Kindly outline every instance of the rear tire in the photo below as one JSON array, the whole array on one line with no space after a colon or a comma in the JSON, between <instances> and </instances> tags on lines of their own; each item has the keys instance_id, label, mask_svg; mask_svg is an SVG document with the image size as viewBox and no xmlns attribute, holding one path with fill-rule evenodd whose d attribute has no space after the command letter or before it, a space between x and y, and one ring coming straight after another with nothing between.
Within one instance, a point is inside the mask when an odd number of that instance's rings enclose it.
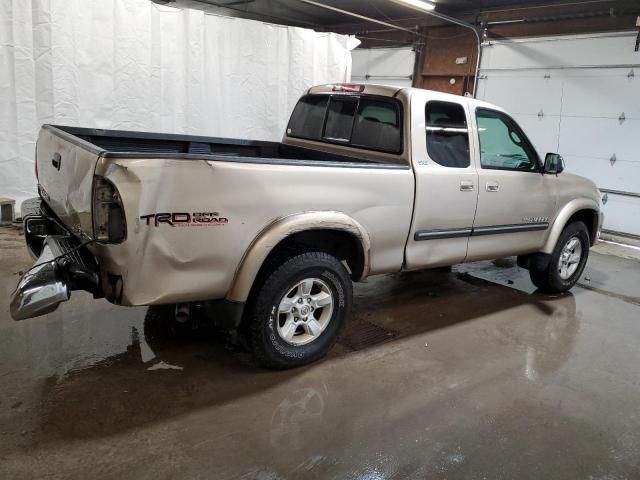
<instances>
[{"instance_id":1,"label":"rear tire","mask_svg":"<svg viewBox=\"0 0 640 480\"><path fill-rule=\"evenodd\" d=\"M324 252L307 252L295 256L276 266L254 293L249 305L247 330L248 342L255 361L258 365L272 369L283 369L297 367L318 360L328 352L337 339L347 319L352 303L352 284L347 270L337 258Z\"/></svg>"},{"instance_id":2,"label":"rear tire","mask_svg":"<svg viewBox=\"0 0 640 480\"><path fill-rule=\"evenodd\" d=\"M550 260L546 268L542 269L531 266L529 271L532 282L540 290L546 293L559 293L567 291L573 287L580 277L585 267L588 258L590 243L589 234L587 228L583 222L577 221L566 226L561 234L551 255Z\"/></svg>"}]
</instances>

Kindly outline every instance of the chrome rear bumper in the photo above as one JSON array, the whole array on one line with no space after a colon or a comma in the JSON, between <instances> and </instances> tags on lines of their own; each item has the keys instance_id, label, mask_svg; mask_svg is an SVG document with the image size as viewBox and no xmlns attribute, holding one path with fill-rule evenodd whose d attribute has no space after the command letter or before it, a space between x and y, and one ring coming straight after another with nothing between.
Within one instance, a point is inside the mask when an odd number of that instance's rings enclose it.
<instances>
[{"instance_id":1,"label":"chrome rear bumper","mask_svg":"<svg viewBox=\"0 0 640 480\"><path fill-rule=\"evenodd\" d=\"M25 227L25 238L29 252L36 258L34 265L21 278L10 299L10 312L13 320L21 320L46 314L55 310L60 303L69 300L72 290L85 290L93 293L95 298L100 296L98 265L94 256L54 218L48 214L47 209L41 207L39 199L33 199L28 210L23 202L23 211L30 212L24 217Z\"/></svg>"},{"instance_id":2,"label":"chrome rear bumper","mask_svg":"<svg viewBox=\"0 0 640 480\"><path fill-rule=\"evenodd\" d=\"M11 317L15 320L21 320L46 314L55 310L61 302L66 301L70 298L70 288L68 284L60 274L57 262L53 261L55 257L50 246L46 242L41 253L35 262L35 266L22 277L11 297L10 308Z\"/></svg>"}]
</instances>

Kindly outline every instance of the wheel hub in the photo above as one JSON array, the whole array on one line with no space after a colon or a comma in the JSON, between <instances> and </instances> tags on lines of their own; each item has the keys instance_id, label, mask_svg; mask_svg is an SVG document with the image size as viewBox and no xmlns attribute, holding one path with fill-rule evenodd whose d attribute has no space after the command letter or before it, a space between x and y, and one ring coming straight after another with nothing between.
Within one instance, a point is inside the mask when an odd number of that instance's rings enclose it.
<instances>
[{"instance_id":1,"label":"wheel hub","mask_svg":"<svg viewBox=\"0 0 640 480\"><path fill-rule=\"evenodd\" d=\"M327 327L332 316L334 303L333 294L330 288L323 280L316 278L308 278L294 284L281 299L278 308L278 317L277 330L279 335L284 341L293 345L303 345L311 342L318 338Z\"/></svg>"},{"instance_id":2,"label":"wheel hub","mask_svg":"<svg viewBox=\"0 0 640 480\"><path fill-rule=\"evenodd\" d=\"M568 280L577 270L582 257L582 245L578 237L572 236L566 243L561 252L558 263L558 270L560 277L564 280Z\"/></svg>"}]
</instances>

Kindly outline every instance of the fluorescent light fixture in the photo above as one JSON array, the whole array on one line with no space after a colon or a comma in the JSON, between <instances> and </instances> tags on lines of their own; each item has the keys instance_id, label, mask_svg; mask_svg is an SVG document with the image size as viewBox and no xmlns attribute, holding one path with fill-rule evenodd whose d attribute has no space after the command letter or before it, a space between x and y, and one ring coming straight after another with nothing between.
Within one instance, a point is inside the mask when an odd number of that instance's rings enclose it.
<instances>
[{"instance_id":1,"label":"fluorescent light fixture","mask_svg":"<svg viewBox=\"0 0 640 480\"><path fill-rule=\"evenodd\" d=\"M417 0L391 0L392 2L412 8L424 11L432 11L435 9L435 5L429 1Z\"/></svg>"}]
</instances>

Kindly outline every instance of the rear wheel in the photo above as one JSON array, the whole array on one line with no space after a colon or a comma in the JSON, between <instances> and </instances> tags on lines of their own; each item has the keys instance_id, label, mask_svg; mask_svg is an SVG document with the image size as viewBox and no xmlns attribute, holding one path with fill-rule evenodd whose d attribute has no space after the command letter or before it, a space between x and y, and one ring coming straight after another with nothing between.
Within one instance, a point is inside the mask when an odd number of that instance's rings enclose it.
<instances>
[{"instance_id":1,"label":"rear wheel","mask_svg":"<svg viewBox=\"0 0 640 480\"><path fill-rule=\"evenodd\" d=\"M290 368L310 363L324 356L335 342L346 321L352 300L352 287L348 272L338 259L324 252L307 252L292 257L275 268L255 293L250 305L247 329L249 344L256 363L267 368L279 369Z\"/></svg>"},{"instance_id":2,"label":"rear wheel","mask_svg":"<svg viewBox=\"0 0 640 480\"><path fill-rule=\"evenodd\" d=\"M559 238L546 268L542 269L531 266L530 271L530 277L533 283L542 291L550 293L558 293L566 291L573 287L580 277L585 267L588 257L590 244L588 231L583 222L577 221L566 226Z\"/></svg>"}]
</instances>

